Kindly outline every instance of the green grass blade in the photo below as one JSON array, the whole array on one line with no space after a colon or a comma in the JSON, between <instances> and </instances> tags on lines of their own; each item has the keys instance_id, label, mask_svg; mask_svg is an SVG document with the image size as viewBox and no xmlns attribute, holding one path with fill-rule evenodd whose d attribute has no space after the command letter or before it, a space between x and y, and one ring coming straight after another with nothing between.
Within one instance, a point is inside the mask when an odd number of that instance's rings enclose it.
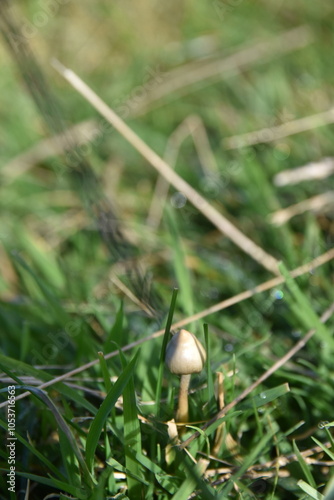
<instances>
[{"instance_id":1,"label":"green grass blade","mask_svg":"<svg viewBox=\"0 0 334 500\"><path fill-rule=\"evenodd\" d=\"M15 381L22 386L26 385L24 383L18 376L5 366L0 363L0 368L10 377ZM6 387L2 389L1 388L0 392L7 392L7 387Z\"/></svg>"},{"instance_id":2,"label":"green grass blade","mask_svg":"<svg viewBox=\"0 0 334 500\"><path fill-rule=\"evenodd\" d=\"M331 460L334 460L334 453L329 449L325 446L318 440L312 436L311 437L312 439L324 452L326 454L330 457Z\"/></svg>"},{"instance_id":3,"label":"green grass blade","mask_svg":"<svg viewBox=\"0 0 334 500\"><path fill-rule=\"evenodd\" d=\"M173 291L164 333L160 356L158 372L155 399L155 413L157 418L159 418L160 414L161 399L163 378L165 366L165 355L166 349L170 334L170 329L172 324L176 301L178 293L178 289L174 287ZM151 450L151 455L153 459L156 457L156 447L157 437L154 433L151 438L150 448Z\"/></svg>"},{"instance_id":4,"label":"green grass blade","mask_svg":"<svg viewBox=\"0 0 334 500\"><path fill-rule=\"evenodd\" d=\"M0 365L1 369L15 380L15 377L10 370L15 370L42 380L44 382L51 381L54 377L43 370L37 369L30 365L21 361L0 354ZM76 402L79 407L83 407L91 413L95 415L97 409L83 397L79 394L77 390L72 389L62 382L59 382L51 386L63 395ZM24 389L24 385L20 388Z\"/></svg>"},{"instance_id":5,"label":"green grass blade","mask_svg":"<svg viewBox=\"0 0 334 500\"><path fill-rule=\"evenodd\" d=\"M175 494L179 488L179 484L175 481L175 477L164 473L162 474L156 474L155 476L156 480L160 485L163 488L171 495Z\"/></svg>"},{"instance_id":6,"label":"green grass blade","mask_svg":"<svg viewBox=\"0 0 334 500\"><path fill-rule=\"evenodd\" d=\"M117 491L116 484L114 480L112 484L112 488L110 488L111 482L110 484L111 475L113 479L113 473L112 469L109 467L104 469L100 475L98 480L98 484L94 487L93 500L105 500L106 498L106 491L108 491L108 493L112 493Z\"/></svg>"},{"instance_id":7,"label":"green grass blade","mask_svg":"<svg viewBox=\"0 0 334 500\"><path fill-rule=\"evenodd\" d=\"M161 467L156 464L146 456L141 453L136 453L135 456L137 461L145 468L154 474L162 474L166 473L164 471Z\"/></svg>"},{"instance_id":8,"label":"green grass blade","mask_svg":"<svg viewBox=\"0 0 334 500\"><path fill-rule=\"evenodd\" d=\"M305 461L298 448L295 441L293 441L293 448L300 466L306 479L311 486L311 487L316 488L316 483L313 477L310 467Z\"/></svg>"},{"instance_id":9,"label":"green grass blade","mask_svg":"<svg viewBox=\"0 0 334 500\"><path fill-rule=\"evenodd\" d=\"M189 461L189 457L184 455L182 460L186 469L186 478L181 485L177 492L173 495L172 500L183 500L189 497L193 493L196 487L202 492L200 498L204 498L207 500L212 500L217 499L213 489L204 482L202 478L203 472L203 467L200 462L195 465Z\"/></svg>"},{"instance_id":10,"label":"green grass blade","mask_svg":"<svg viewBox=\"0 0 334 500\"><path fill-rule=\"evenodd\" d=\"M332 427L332 425L325 426L325 429L324 429L328 439L330 442L333 449L334 447L334 439L328 427Z\"/></svg>"},{"instance_id":11,"label":"green grass blade","mask_svg":"<svg viewBox=\"0 0 334 500\"><path fill-rule=\"evenodd\" d=\"M80 487L80 474L76 454L73 453L71 441L68 439L68 435L63 432L61 427L58 432L59 438L59 445L62 458L62 462L66 471L66 478L69 483L76 487Z\"/></svg>"},{"instance_id":12,"label":"green grass blade","mask_svg":"<svg viewBox=\"0 0 334 500\"><path fill-rule=\"evenodd\" d=\"M141 443L141 434L140 425L137 413L137 406L133 374L132 374L123 392L123 404L124 426L124 436L125 458L126 468L128 473L127 476L128 494L129 498L134 500L143 498L143 482L136 480L142 476L142 472L140 464L133 454L137 454L141 455L142 450ZM123 368L125 370L127 363L124 354L120 350L120 355Z\"/></svg>"},{"instance_id":13,"label":"green grass blade","mask_svg":"<svg viewBox=\"0 0 334 500\"><path fill-rule=\"evenodd\" d=\"M65 482L52 478L48 478L29 473L21 472L16 470L15 473L17 475L31 480L38 483L46 485L52 488L56 488L64 491L70 494L75 498L79 500L88 500L89 496L85 490L77 488ZM6 469L0 468L0 471L8 472Z\"/></svg>"},{"instance_id":14,"label":"green grass blade","mask_svg":"<svg viewBox=\"0 0 334 500\"><path fill-rule=\"evenodd\" d=\"M58 298L55 294L53 289L47 285L45 281L39 277L36 273L25 261L22 257L17 254L16 253L13 257L18 265L33 281L37 286L43 298L49 306L48 313L54 322L58 323L66 324L70 319L66 312L60 304L60 302Z\"/></svg>"},{"instance_id":15,"label":"green grass blade","mask_svg":"<svg viewBox=\"0 0 334 500\"><path fill-rule=\"evenodd\" d=\"M173 495L172 500L183 500L191 495L195 489L197 484L193 477L188 477L182 484L176 493Z\"/></svg>"},{"instance_id":16,"label":"green grass blade","mask_svg":"<svg viewBox=\"0 0 334 500\"><path fill-rule=\"evenodd\" d=\"M325 489L325 495L324 500L334 500L334 476L332 476Z\"/></svg>"},{"instance_id":17,"label":"green grass blade","mask_svg":"<svg viewBox=\"0 0 334 500\"><path fill-rule=\"evenodd\" d=\"M167 490L169 493L174 494L177 488L173 477L166 474L165 471L152 461L146 456L141 453L137 453L133 455L133 458L152 474L163 488ZM122 466L114 459L110 459L106 462L115 469L125 473L126 472L126 468Z\"/></svg>"},{"instance_id":18,"label":"green grass blade","mask_svg":"<svg viewBox=\"0 0 334 500\"><path fill-rule=\"evenodd\" d=\"M119 308L116 314L115 322L109 332L106 340L102 348L103 352L107 353L111 351L113 342L118 344L116 345L122 346L122 338L124 319L124 314L123 301L121 301Z\"/></svg>"},{"instance_id":19,"label":"green grass blade","mask_svg":"<svg viewBox=\"0 0 334 500\"><path fill-rule=\"evenodd\" d=\"M66 437L70 446L66 448L66 452L70 454L72 463L74 463L74 456L78 461L80 466L83 474L83 477L86 483L91 486L93 485L94 481L88 469L81 452L79 448L76 440L73 435L71 430L60 413L58 409L45 392L37 388L31 387L27 387L27 389L40 399L51 411L56 420L59 427Z\"/></svg>"},{"instance_id":20,"label":"green grass blade","mask_svg":"<svg viewBox=\"0 0 334 500\"><path fill-rule=\"evenodd\" d=\"M20 360L23 361L26 357L29 350L29 348L31 340L31 336L30 332L29 323L25 322L23 326L22 336L21 340L20 349Z\"/></svg>"},{"instance_id":21,"label":"green grass blade","mask_svg":"<svg viewBox=\"0 0 334 500\"><path fill-rule=\"evenodd\" d=\"M50 409L60 429L66 437L61 448L61 450L64 455L65 463L69 459L72 465L75 463L75 458L77 459L82 471L84 480L87 485L92 486L94 481L89 472L80 450L74 437L70 429L58 409L45 392L37 388L28 386L23 386L24 388L32 393ZM75 471L68 469L69 477L71 484L76 485L80 482L75 479Z\"/></svg>"},{"instance_id":22,"label":"green grass blade","mask_svg":"<svg viewBox=\"0 0 334 500\"><path fill-rule=\"evenodd\" d=\"M172 324L173 318L176 302L178 291L178 289L174 288L172 295L170 306L166 323L162 346L160 356L158 375L157 381L156 398L156 414L159 418L160 408L160 403L161 397L163 376L164 370L165 354L168 341L169 340L170 330Z\"/></svg>"},{"instance_id":23,"label":"green grass blade","mask_svg":"<svg viewBox=\"0 0 334 500\"><path fill-rule=\"evenodd\" d=\"M286 280L286 285L294 299L296 307L293 308L294 312L305 327L309 329L315 328L317 335L334 351L334 340L331 334L324 324L320 320L316 313L315 313L312 305L304 293L303 294L296 282L291 276L283 263L279 263L279 270Z\"/></svg>"},{"instance_id":24,"label":"green grass blade","mask_svg":"<svg viewBox=\"0 0 334 500\"><path fill-rule=\"evenodd\" d=\"M106 388L106 392L109 392L111 390L112 386L111 379L110 381L110 376L105 358L103 352L98 352L99 361L102 374L104 382L105 388Z\"/></svg>"},{"instance_id":25,"label":"green grass blade","mask_svg":"<svg viewBox=\"0 0 334 500\"><path fill-rule=\"evenodd\" d=\"M205 323L203 326L204 330L205 342L207 356L206 360L207 384L207 398L209 409L209 414L213 414L216 409L217 409L217 405L214 394L214 386L213 375L211 367L211 355L210 342L208 328L208 324Z\"/></svg>"},{"instance_id":26,"label":"green grass blade","mask_svg":"<svg viewBox=\"0 0 334 500\"><path fill-rule=\"evenodd\" d=\"M47 469L48 469L54 474L59 477L60 480L65 481L66 479L65 477L58 468L53 465L45 456L44 454L40 452L35 448L25 439L17 432L15 432L15 437L16 437L18 441L22 443L24 447L37 457L44 465ZM3 421L0 418L0 425L6 432L8 427L7 422Z\"/></svg>"},{"instance_id":27,"label":"green grass blade","mask_svg":"<svg viewBox=\"0 0 334 500\"><path fill-rule=\"evenodd\" d=\"M126 468L116 460L112 457L110 457L107 461L106 463L112 467L116 470L120 472L126 473Z\"/></svg>"},{"instance_id":28,"label":"green grass blade","mask_svg":"<svg viewBox=\"0 0 334 500\"><path fill-rule=\"evenodd\" d=\"M327 428L328 427L334 427L334 421L330 422L328 422L323 426Z\"/></svg>"},{"instance_id":29,"label":"green grass blade","mask_svg":"<svg viewBox=\"0 0 334 500\"><path fill-rule=\"evenodd\" d=\"M206 436L210 436L223 422L227 422L236 418L241 415L242 415L243 411L237 411L233 412L230 412L226 415L218 419L205 430L205 434Z\"/></svg>"},{"instance_id":30,"label":"green grass blade","mask_svg":"<svg viewBox=\"0 0 334 500\"><path fill-rule=\"evenodd\" d=\"M186 264L186 256L185 249L182 243L177 226L176 219L173 210L166 210L166 218L168 225L171 241L171 246L174 252L174 256L173 260L177 282L178 284L180 301L185 314L188 316L194 315L194 299L192 289L190 273ZM191 330L191 325L188 326Z\"/></svg>"},{"instance_id":31,"label":"green grass blade","mask_svg":"<svg viewBox=\"0 0 334 500\"><path fill-rule=\"evenodd\" d=\"M103 428L111 410L114 406L133 374L139 353L139 350L117 380L101 405L92 423L87 437L86 446L86 461L89 469L91 469L96 448Z\"/></svg>"},{"instance_id":32,"label":"green grass blade","mask_svg":"<svg viewBox=\"0 0 334 500\"><path fill-rule=\"evenodd\" d=\"M244 462L238 470L231 477L228 482L223 488L216 500L222 500L228 497L233 487L234 482L240 478L247 470L250 466L254 464L268 443L273 437L276 433L269 433L262 438L254 449L249 453Z\"/></svg>"},{"instance_id":33,"label":"green grass blade","mask_svg":"<svg viewBox=\"0 0 334 500\"><path fill-rule=\"evenodd\" d=\"M285 383L281 385L264 391L252 398L250 398L245 401L238 404L236 408L239 410L244 410L258 408L275 400L287 394L290 390L289 385Z\"/></svg>"},{"instance_id":34,"label":"green grass blade","mask_svg":"<svg viewBox=\"0 0 334 500\"><path fill-rule=\"evenodd\" d=\"M17 235L20 245L26 254L29 255L35 266L43 275L48 283L55 288L62 288L65 284L64 276L59 268L58 264L53 252L49 248L47 252L38 245L35 238L27 231L23 225L16 228Z\"/></svg>"},{"instance_id":35,"label":"green grass blade","mask_svg":"<svg viewBox=\"0 0 334 500\"><path fill-rule=\"evenodd\" d=\"M314 488L309 485L309 484L302 480L299 480L297 483L298 485L311 499L316 500L323 500L325 499L324 495L323 495Z\"/></svg>"}]
</instances>

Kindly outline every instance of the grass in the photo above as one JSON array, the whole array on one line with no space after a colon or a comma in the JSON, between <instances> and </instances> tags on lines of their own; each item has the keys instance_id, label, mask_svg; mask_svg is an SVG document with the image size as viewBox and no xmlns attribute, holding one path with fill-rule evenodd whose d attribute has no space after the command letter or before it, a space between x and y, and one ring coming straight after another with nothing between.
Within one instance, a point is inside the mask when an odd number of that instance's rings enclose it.
<instances>
[{"instance_id":1,"label":"grass","mask_svg":"<svg viewBox=\"0 0 334 500\"><path fill-rule=\"evenodd\" d=\"M333 103L332 28L333 6L323 1L320 6L296 2L289 6L279 2L231 2L112 5L104 1L42 5L35 0L8 9L25 36L13 39L23 49L28 41L41 65L42 74L27 51L10 53L4 38L1 47L1 202L0 246L1 408L0 425L4 444L0 453L0 498L151 499L333 499L333 314L333 204L292 215L282 224L273 224L271 215L333 189L333 176L282 185L275 181L278 173L333 156L333 125L310 119L305 130L297 130L299 119L328 111ZM208 357L204 371L192 377L190 391L190 423L179 439L174 421L179 380L163 366L169 331L182 326L193 331L207 348ZM72 70L122 119L120 127L113 128L49 63L53 57ZM59 153L41 141L87 119L96 133L76 148ZM169 164L186 184L167 186L162 181L156 198L156 163L171 182L177 177L168 171ZM15 493L8 490L10 466L15 457ZM38 102L37 108L22 81L21 68ZM262 253L258 260L244 236L251 240ZM163 206L162 218L149 207ZM198 192L211 206L206 210ZM15 429L9 424L15 410Z\"/></svg>"}]
</instances>

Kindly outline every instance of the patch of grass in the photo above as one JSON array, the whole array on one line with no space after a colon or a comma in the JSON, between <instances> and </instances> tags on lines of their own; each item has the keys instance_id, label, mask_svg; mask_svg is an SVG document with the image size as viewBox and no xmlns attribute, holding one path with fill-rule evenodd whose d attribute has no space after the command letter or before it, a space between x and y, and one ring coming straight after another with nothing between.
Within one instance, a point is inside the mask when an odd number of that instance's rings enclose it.
<instances>
[{"instance_id":1,"label":"patch of grass","mask_svg":"<svg viewBox=\"0 0 334 500\"><path fill-rule=\"evenodd\" d=\"M1 124L0 307L1 348L0 368L3 447L0 451L0 498L15 498L17 492L33 500L43 498L184 500L188 498L329 499L333 496L332 378L333 332L333 254L333 204L301 211L281 225L273 224L272 214L334 189L333 175L279 186L276 174L333 156L333 125L319 126L270 141L228 149L228 137L264 129L272 135L283 124L330 109L333 101L332 28L333 5L324 1L319 4L262 2L255 6L246 2L172 3L111 4L105 0L47 4L33 0L3 8L0 28L8 35L7 12L21 31L22 38L11 38L15 49L11 55L3 36L0 111ZM175 159L175 171L246 236L278 262L282 277L260 291L257 287L273 277L264 264L253 259L248 249L221 232L174 186L157 200L163 204L163 219L156 228L146 222L158 175L144 158L53 70L49 62L53 57L78 73L160 157ZM179 380L164 368L164 355L170 330L184 325L201 338L203 325L208 358L203 372L192 376L189 395L190 417L184 433L177 434L175 418ZM59 153L41 150L41 140L86 119L94 120L96 135L89 142ZM323 254L328 256L293 279L293 270ZM283 363L278 362L307 335L308 341ZM12 491L7 489L12 456L16 474ZM303 24L304 28L293 43L286 32ZM26 46L31 46L42 68L41 74ZM36 107L21 79L23 75L34 96ZM226 305L225 301L244 292L249 292ZM278 363L269 377L259 378ZM306 43L293 50L308 32Z\"/></svg>"}]
</instances>

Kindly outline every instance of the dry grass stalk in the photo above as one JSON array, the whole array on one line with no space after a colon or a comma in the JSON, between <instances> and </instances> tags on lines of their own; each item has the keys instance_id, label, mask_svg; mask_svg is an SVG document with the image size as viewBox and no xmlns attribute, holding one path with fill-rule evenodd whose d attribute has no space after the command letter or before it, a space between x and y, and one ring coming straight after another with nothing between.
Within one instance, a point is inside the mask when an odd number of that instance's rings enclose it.
<instances>
[{"instance_id":1,"label":"dry grass stalk","mask_svg":"<svg viewBox=\"0 0 334 500\"><path fill-rule=\"evenodd\" d=\"M247 254L264 267L274 274L279 274L278 267L278 261L256 244L221 214L203 197L182 178L129 127L97 94L91 89L72 71L66 68L58 62L54 62L54 66L59 72L109 123L113 125L118 132L176 189L184 194L189 201L213 224L232 241Z\"/></svg>"},{"instance_id":2,"label":"dry grass stalk","mask_svg":"<svg viewBox=\"0 0 334 500\"><path fill-rule=\"evenodd\" d=\"M199 116L195 115L190 115L175 129L168 139L164 157L164 159L169 166L174 169L182 142L191 135L204 172L207 176L218 171L217 164L209 142L209 140L203 122ZM163 209L165 203L168 195L169 183L160 175L157 180L154 193L147 218L147 224L154 228L159 226L162 217Z\"/></svg>"},{"instance_id":3,"label":"dry grass stalk","mask_svg":"<svg viewBox=\"0 0 334 500\"><path fill-rule=\"evenodd\" d=\"M3 177L3 182L7 185L36 165L52 155L61 155L67 150L70 144L74 144L78 146L89 142L93 140L97 133L97 123L93 120L87 120L75 125L64 132L51 138L44 139L35 144L29 149L23 153L15 157L2 168L1 173Z\"/></svg>"},{"instance_id":4,"label":"dry grass stalk","mask_svg":"<svg viewBox=\"0 0 334 500\"><path fill-rule=\"evenodd\" d=\"M329 208L334 206L334 191L329 191L310 198L281 210L277 211L270 216L270 219L273 224L277 226L281 226L295 216L303 213L308 211L312 211L318 213L325 212Z\"/></svg>"},{"instance_id":5,"label":"dry grass stalk","mask_svg":"<svg viewBox=\"0 0 334 500\"><path fill-rule=\"evenodd\" d=\"M193 62L171 71L163 74L164 81L155 88L151 90L148 100L143 105L136 115L146 112L148 107L152 108L152 103L160 100L164 97L176 92L181 96L189 92L189 87L193 87L197 90L199 84L207 84L207 81L221 80L238 72L254 63L264 63L270 61L274 58L286 53L303 48L313 41L313 36L310 30L307 26L301 26L287 31L269 39L250 46L246 46L226 57L202 62Z\"/></svg>"},{"instance_id":6,"label":"dry grass stalk","mask_svg":"<svg viewBox=\"0 0 334 500\"><path fill-rule=\"evenodd\" d=\"M334 158L328 157L329 158L324 158L317 162L312 162L304 166L279 172L274 178L274 184L277 186L282 186L294 184L297 184L304 181L322 179L326 178L334 173Z\"/></svg>"},{"instance_id":7,"label":"dry grass stalk","mask_svg":"<svg viewBox=\"0 0 334 500\"><path fill-rule=\"evenodd\" d=\"M110 279L115 286L125 294L128 298L145 312L148 316L153 317L152 311L147 307L147 305L137 298L135 294L118 278L116 274L110 277Z\"/></svg>"},{"instance_id":8,"label":"dry grass stalk","mask_svg":"<svg viewBox=\"0 0 334 500\"><path fill-rule=\"evenodd\" d=\"M332 109L312 115L284 123L280 125L272 127L268 127L258 130L243 134L231 136L226 138L222 141L224 149L229 150L236 149L261 143L266 143L275 141L283 138L330 124L334 122L334 107Z\"/></svg>"},{"instance_id":9,"label":"dry grass stalk","mask_svg":"<svg viewBox=\"0 0 334 500\"><path fill-rule=\"evenodd\" d=\"M298 461L298 457L293 453L286 455L278 455L275 459L249 467L243 477L254 478L270 478L275 476L276 474L280 477L290 477L290 472L284 468L289 464ZM208 459L225 464L224 467L211 468L207 470L206 475L208 477L216 476L218 474L224 476L226 481L234 472L239 467L220 460L212 454L208 455L205 455ZM314 446L314 447L300 452L307 463L312 464L331 467L334 463L333 461L321 461L315 458L310 458L314 455L319 454L323 454L323 449L319 446ZM327 442L323 444L327 448L331 448L331 442Z\"/></svg>"}]
</instances>

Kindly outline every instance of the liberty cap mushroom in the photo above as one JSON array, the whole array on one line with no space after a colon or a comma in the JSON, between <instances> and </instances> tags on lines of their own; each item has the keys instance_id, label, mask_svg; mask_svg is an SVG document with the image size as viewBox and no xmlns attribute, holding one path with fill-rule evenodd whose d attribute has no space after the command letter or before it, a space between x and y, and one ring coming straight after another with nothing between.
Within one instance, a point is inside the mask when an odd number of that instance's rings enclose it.
<instances>
[{"instance_id":1,"label":"liberty cap mushroom","mask_svg":"<svg viewBox=\"0 0 334 500\"><path fill-rule=\"evenodd\" d=\"M186 330L182 329L177 333L175 334L169 342L166 349L166 363L170 371L175 374L180 375L179 404L175 419L179 422L188 422L188 392L191 374L200 372L203 368L206 358L206 352L202 345L193 334Z\"/></svg>"}]
</instances>

